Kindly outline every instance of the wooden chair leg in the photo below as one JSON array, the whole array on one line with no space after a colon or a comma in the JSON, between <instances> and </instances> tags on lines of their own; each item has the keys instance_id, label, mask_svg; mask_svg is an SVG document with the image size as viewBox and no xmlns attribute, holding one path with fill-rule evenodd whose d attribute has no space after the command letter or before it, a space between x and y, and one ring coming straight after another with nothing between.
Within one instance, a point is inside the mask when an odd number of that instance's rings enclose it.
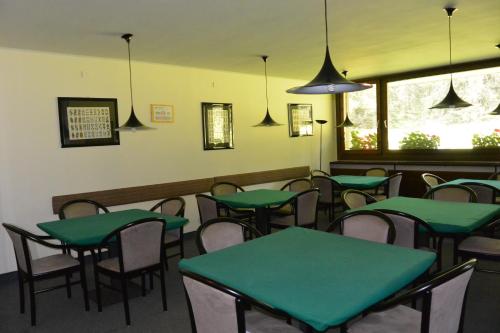
<instances>
[{"instance_id":1,"label":"wooden chair leg","mask_svg":"<svg viewBox=\"0 0 500 333\"><path fill-rule=\"evenodd\" d=\"M165 281L165 272L161 264L160 266L160 280L161 286L162 300L163 310L166 311L167 311L167 299Z\"/></svg>"},{"instance_id":2,"label":"wooden chair leg","mask_svg":"<svg viewBox=\"0 0 500 333\"><path fill-rule=\"evenodd\" d=\"M437 270L438 272L442 270L442 265L443 257L442 253L443 237L439 237L438 241L437 252Z\"/></svg>"},{"instance_id":3,"label":"wooden chair leg","mask_svg":"<svg viewBox=\"0 0 500 333\"><path fill-rule=\"evenodd\" d=\"M130 314L129 309L128 296L127 281L125 277L121 277L121 282L123 301L125 314L126 324L129 325L130 325L131 321L130 320Z\"/></svg>"},{"instance_id":4,"label":"wooden chair leg","mask_svg":"<svg viewBox=\"0 0 500 333\"><path fill-rule=\"evenodd\" d=\"M69 298L71 298L72 294L71 293L71 288L70 273L69 273L65 275L66 286L67 296Z\"/></svg>"},{"instance_id":5,"label":"wooden chair leg","mask_svg":"<svg viewBox=\"0 0 500 333\"><path fill-rule=\"evenodd\" d=\"M36 325L36 309L35 298L34 281L31 279L28 280L30 299L30 305L31 321L31 325L34 326Z\"/></svg>"},{"instance_id":6,"label":"wooden chair leg","mask_svg":"<svg viewBox=\"0 0 500 333\"><path fill-rule=\"evenodd\" d=\"M84 298L85 310L89 312L89 305L88 292L86 279L85 266L84 254L83 251L79 250L78 253L78 258L80 262L80 280L82 288Z\"/></svg>"},{"instance_id":7,"label":"wooden chair leg","mask_svg":"<svg viewBox=\"0 0 500 333\"><path fill-rule=\"evenodd\" d=\"M102 302L100 285L99 274L95 266L94 267L94 274L96 293L96 297L98 309L98 312L102 312Z\"/></svg>"},{"instance_id":8,"label":"wooden chair leg","mask_svg":"<svg viewBox=\"0 0 500 333\"><path fill-rule=\"evenodd\" d=\"M142 296L145 297L146 295L146 283L145 274L147 273L143 273L142 275L141 273L141 286Z\"/></svg>"},{"instance_id":9,"label":"wooden chair leg","mask_svg":"<svg viewBox=\"0 0 500 333\"><path fill-rule=\"evenodd\" d=\"M24 314L25 310L25 304L24 285L24 281L22 276L20 272L18 270L18 276L19 290L20 308L20 313L23 314Z\"/></svg>"},{"instance_id":10,"label":"wooden chair leg","mask_svg":"<svg viewBox=\"0 0 500 333\"><path fill-rule=\"evenodd\" d=\"M150 290L153 290L154 288L153 272L151 272L150 271L149 276Z\"/></svg>"}]
</instances>

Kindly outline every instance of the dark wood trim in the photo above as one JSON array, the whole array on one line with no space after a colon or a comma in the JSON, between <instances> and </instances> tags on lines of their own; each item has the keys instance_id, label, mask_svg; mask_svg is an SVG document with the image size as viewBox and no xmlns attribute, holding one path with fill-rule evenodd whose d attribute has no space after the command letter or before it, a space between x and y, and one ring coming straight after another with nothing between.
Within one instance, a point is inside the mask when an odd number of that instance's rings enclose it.
<instances>
[{"instance_id":1,"label":"dark wood trim","mask_svg":"<svg viewBox=\"0 0 500 333\"><path fill-rule=\"evenodd\" d=\"M364 159L362 160L342 160L334 161L330 162L331 168L338 164L365 164L398 165L425 165L448 166L475 166L496 167L500 167L500 161L455 161L447 161L445 163L438 161L432 161L420 160L416 161L406 160L370 160Z\"/></svg>"},{"instance_id":2,"label":"dark wood trim","mask_svg":"<svg viewBox=\"0 0 500 333\"><path fill-rule=\"evenodd\" d=\"M242 186L266 183L305 177L309 176L309 166L288 168L263 171L214 177L201 179L149 185L89 192L54 196L52 198L52 209L54 214L57 214L61 206L67 201L79 199L89 199L98 202L107 207L155 200L198 193L209 192L212 185L216 182L227 181L235 183Z\"/></svg>"}]
</instances>

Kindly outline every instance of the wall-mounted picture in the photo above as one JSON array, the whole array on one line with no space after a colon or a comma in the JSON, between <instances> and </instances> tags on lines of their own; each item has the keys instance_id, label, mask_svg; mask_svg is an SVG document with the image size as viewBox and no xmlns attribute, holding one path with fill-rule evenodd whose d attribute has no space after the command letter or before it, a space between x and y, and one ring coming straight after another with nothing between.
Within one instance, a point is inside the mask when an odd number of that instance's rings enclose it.
<instances>
[{"instance_id":1,"label":"wall-mounted picture","mask_svg":"<svg viewBox=\"0 0 500 333\"><path fill-rule=\"evenodd\" d=\"M90 98L68 97L58 97L59 120L61 144L62 148L71 147L96 146L109 145L120 145L119 133L115 130L118 126L118 122L117 99L111 98Z\"/></svg>"},{"instance_id":2,"label":"wall-mounted picture","mask_svg":"<svg viewBox=\"0 0 500 333\"><path fill-rule=\"evenodd\" d=\"M151 104L151 121L157 123L173 123L174 121L174 107L171 105Z\"/></svg>"},{"instance_id":3,"label":"wall-mounted picture","mask_svg":"<svg viewBox=\"0 0 500 333\"><path fill-rule=\"evenodd\" d=\"M204 150L233 149L234 148L233 141L232 106L232 104L228 103L212 103L202 102L202 120L203 128Z\"/></svg>"},{"instance_id":4,"label":"wall-mounted picture","mask_svg":"<svg viewBox=\"0 0 500 333\"><path fill-rule=\"evenodd\" d=\"M289 131L290 137L311 136L313 135L313 125L312 104L288 104Z\"/></svg>"}]
</instances>

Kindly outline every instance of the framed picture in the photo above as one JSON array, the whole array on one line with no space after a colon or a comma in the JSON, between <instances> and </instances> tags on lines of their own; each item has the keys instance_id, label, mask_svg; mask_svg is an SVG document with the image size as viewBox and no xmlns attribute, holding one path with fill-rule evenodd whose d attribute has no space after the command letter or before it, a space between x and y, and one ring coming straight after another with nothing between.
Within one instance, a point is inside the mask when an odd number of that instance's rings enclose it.
<instances>
[{"instance_id":1,"label":"framed picture","mask_svg":"<svg viewBox=\"0 0 500 333\"><path fill-rule=\"evenodd\" d=\"M174 107L171 105L169 105L151 104L151 120L152 122L161 123L173 123L174 121Z\"/></svg>"},{"instance_id":2,"label":"framed picture","mask_svg":"<svg viewBox=\"0 0 500 333\"><path fill-rule=\"evenodd\" d=\"M202 115L204 150L232 149L234 148L233 141L232 106L232 104L226 103L212 103L202 102Z\"/></svg>"},{"instance_id":3,"label":"framed picture","mask_svg":"<svg viewBox=\"0 0 500 333\"><path fill-rule=\"evenodd\" d=\"M120 145L119 132L115 131L118 126L118 122L117 99L109 98L90 98L68 97L58 97L59 120L61 144L62 148L71 147L96 146L109 145Z\"/></svg>"},{"instance_id":4,"label":"framed picture","mask_svg":"<svg viewBox=\"0 0 500 333\"><path fill-rule=\"evenodd\" d=\"M311 136L313 135L313 123L312 108L312 104L288 104L289 133L290 137Z\"/></svg>"}]
</instances>

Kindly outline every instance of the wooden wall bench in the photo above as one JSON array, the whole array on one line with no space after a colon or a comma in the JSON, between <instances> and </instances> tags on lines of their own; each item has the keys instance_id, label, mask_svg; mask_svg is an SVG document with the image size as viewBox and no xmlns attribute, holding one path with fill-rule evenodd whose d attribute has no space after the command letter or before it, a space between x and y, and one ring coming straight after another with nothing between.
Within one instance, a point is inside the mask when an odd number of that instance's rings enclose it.
<instances>
[{"instance_id":1,"label":"wooden wall bench","mask_svg":"<svg viewBox=\"0 0 500 333\"><path fill-rule=\"evenodd\" d=\"M220 176L209 178L140 186L71 194L52 196L52 209L54 214L57 214L62 204L68 201L78 199L90 199L98 202L107 207L147 201L158 200L169 197L177 196L190 195L198 193L208 192L213 184L217 182L227 181L235 183L242 186L267 183L305 177L309 176L309 166L296 167L239 174Z\"/></svg>"}]
</instances>

